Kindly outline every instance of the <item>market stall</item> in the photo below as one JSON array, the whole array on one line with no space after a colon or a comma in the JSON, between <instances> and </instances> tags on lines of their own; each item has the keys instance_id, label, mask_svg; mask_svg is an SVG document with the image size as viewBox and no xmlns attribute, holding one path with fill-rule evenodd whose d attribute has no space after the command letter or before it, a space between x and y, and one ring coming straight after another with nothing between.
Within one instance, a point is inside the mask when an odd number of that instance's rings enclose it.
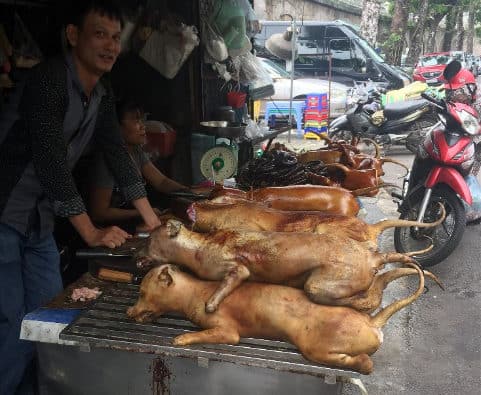
<instances>
[{"instance_id":1,"label":"market stall","mask_svg":"<svg viewBox=\"0 0 481 395\"><path fill-rule=\"evenodd\" d=\"M239 346L217 345L206 345L187 347L176 347L171 344L173 336L196 329L190 322L177 316L166 316L150 324L138 324L128 319L124 311L137 300L138 286L130 284L118 284L99 281L85 274L73 287L84 285L99 287L103 292L102 296L92 304L86 304L81 308L74 309L68 295L63 295L64 302L29 314L23 322L22 338L36 342L39 355L39 386L41 394L128 394L208 393L224 393L243 394L247 393L272 394L338 394L344 382L360 383L358 372L317 365L305 360L293 346L288 343L258 339L243 339Z\"/></svg>"}]
</instances>

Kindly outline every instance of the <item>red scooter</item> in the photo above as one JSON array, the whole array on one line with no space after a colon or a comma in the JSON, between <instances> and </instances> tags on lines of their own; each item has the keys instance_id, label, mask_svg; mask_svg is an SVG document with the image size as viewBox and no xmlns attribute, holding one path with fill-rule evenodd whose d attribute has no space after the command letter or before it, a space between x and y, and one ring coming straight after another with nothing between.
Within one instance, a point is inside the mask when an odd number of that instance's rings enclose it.
<instances>
[{"instance_id":1,"label":"red scooter","mask_svg":"<svg viewBox=\"0 0 481 395\"><path fill-rule=\"evenodd\" d=\"M398 198L400 218L433 223L440 215L439 201L443 204L446 210L446 220L436 228L395 228L394 241L397 252L419 251L433 245L429 252L415 257L422 266L433 266L448 257L461 241L466 225L466 215L464 202L468 205L472 205L472 195L465 179L471 171L475 160L475 145L472 138L481 134L481 127L478 114L472 106L448 100L438 100L423 94L423 97L428 100L438 109L439 127L429 133L417 152L411 169L404 182L402 195L393 193L393 197ZM461 69L461 64L457 61L453 61L446 68L443 74L448 86Z\"/></svg>"}]
</instances>

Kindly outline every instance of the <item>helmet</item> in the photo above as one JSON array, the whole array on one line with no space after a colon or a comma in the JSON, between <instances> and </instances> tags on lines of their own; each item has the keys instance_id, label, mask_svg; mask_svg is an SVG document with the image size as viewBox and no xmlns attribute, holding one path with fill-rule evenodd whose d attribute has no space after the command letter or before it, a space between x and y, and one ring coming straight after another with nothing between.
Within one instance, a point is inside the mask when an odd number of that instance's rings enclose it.
<instances>
[{"instance_id":1,"label":"helmet","mask_svg":"<svg viewBox=\"0 0 481 395\"><path fill-rule=\"evenodd\" d=\"M452 79L445 84L445 88L447 89L451 89L455 90L463 87L468 84L472 84L476 85L476 80L474 76L469 70L465 69L461 69Z\"/></svg>"},{"instance_id":2,"label":"helmet","mask_svg":"<svg viewBox=\"0 0 481 395\"><path fill-rule=\"evenodd\" d=\"M476 80L473 74L469 70L465 69L461 69L449 82L445 83L446 97L451 101L463 103L468 104L473 104L476 100L476 91L477 89Z\"/></svg>"}]
</instances>

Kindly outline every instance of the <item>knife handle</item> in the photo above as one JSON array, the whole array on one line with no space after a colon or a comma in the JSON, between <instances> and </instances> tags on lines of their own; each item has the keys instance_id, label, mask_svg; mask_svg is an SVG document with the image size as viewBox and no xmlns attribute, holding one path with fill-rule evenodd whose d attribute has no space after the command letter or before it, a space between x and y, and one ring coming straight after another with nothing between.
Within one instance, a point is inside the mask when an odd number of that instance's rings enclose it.
<instances>
[{"instance_id":1,"label":"knife handle","mask_svg":"<svg viewBox=\"0 0 481 395\"><path fill-rule=\"evenodd\" d=\"M133 274L129 273L130 272L125 272L104 268L100 268L98 271L97 275L99 279L103 280L119 282L132 283L134 278Z\"/></svg>"}]
</instances>

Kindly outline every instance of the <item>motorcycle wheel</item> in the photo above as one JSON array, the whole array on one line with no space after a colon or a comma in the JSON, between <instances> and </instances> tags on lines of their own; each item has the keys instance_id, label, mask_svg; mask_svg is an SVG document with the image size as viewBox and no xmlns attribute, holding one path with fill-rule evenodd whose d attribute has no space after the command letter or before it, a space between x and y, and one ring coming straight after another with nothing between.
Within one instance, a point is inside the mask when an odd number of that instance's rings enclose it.
<instances>
[{"instance_id":1,"label":"motorcycle wheel","mask_svg":"<svg viewBox=\"0 0 481 395\"><path fill-rule=\"evenodd\" d=\"M334 130L333 132L329 131L328 136L332 141L339 141L343 140L349 142L352 140L353 135L351 131L345 130Z\"/></svg>"},{"instance_id":2,"label":"motorcycle wheel","mask_svg":"<svg viewBox=\"0 0 481 395\"><path fill-rule=\"evenodd\" d=\"M345 141L349 143L351 142L354 136L352 132L347 130L336 130L329 133L329 137L333 142L341 141ZM362 136L356 136L361 138L361 142L357 147L361 152L365 154L374 156L376 150L373 144L372 144L367 141L363 141ZM382 154L382 150L383 146L376 141L374 143L378 144Z\"/></svg>"},{"instance_id":3,"label":"motorcycle wheel","mask_svg":"<svg viewBox=\"0 0 481 395\"><path fill-rule=\"evenodd\" d=\"M394 233L394 242L396 251L402 253L421 250L429 247L432 242L434 248L425 254L413 256L423 267L429 267L438 264L451 254L461 241L466 225L465 209L462 203L455 193L447 187L442 186L434 189L425 214L425 222L433 222L439 217L440 212L437 202L443 203L446 211L446 217L444 222L440 225L434 228L419 228L417 231L414 227L406 228L395 228ZM421 193L413 199L416 203L400 214L400 219L416 220L423 195Z\"/></svg>"}]
</instances>

